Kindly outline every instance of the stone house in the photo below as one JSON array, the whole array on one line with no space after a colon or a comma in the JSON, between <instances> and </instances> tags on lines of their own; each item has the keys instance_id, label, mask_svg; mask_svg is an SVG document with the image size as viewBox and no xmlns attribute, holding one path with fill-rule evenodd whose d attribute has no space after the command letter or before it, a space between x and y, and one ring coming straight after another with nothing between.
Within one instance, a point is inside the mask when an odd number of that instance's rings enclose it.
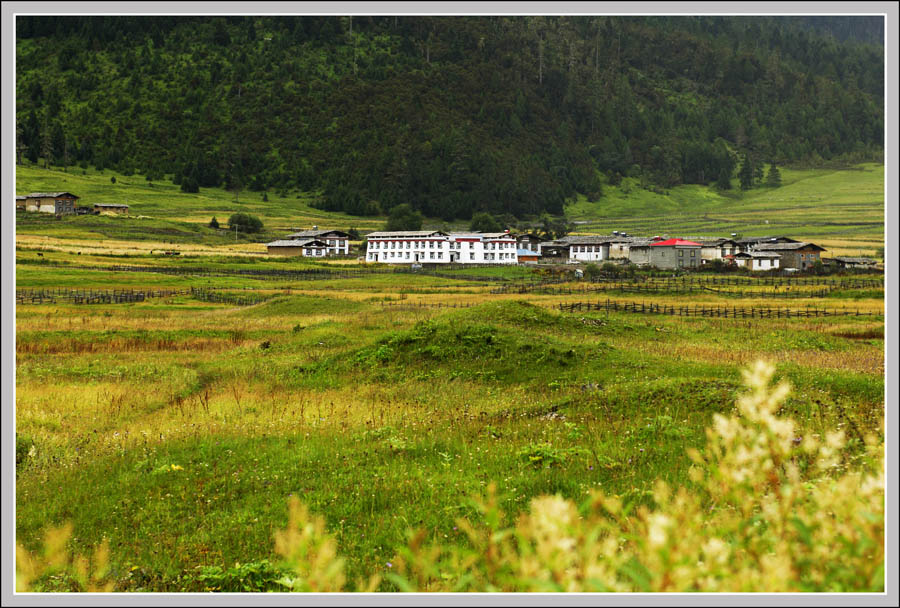
<instances>
[{"instance_id":1,"label":"stone house","mask_svg":"<svg viewBox=\"0 0 900 608\"><path fill-rule=\"evenodd\" d=\"M662 269L688 268L693 270L701 265L701 252L702 246L696 242L675 238L654 242L649 245L650 251L650 265Z\"/></svg>"},{"instance_id":2,"label":"stone house","mask_svg":"<svg viewBox=\"0 0 900 608\"><path fill-rule=\"evenodd\" d=\"M809 269L818 261L820 261L820 255L825 249L812 243L804 242L786 242L784 243L761 243L752 248L751 251L762 252L773 252L781 255L780 262L780 267L784 269L792 268L803 271Z\"/></svg>"},{"instance_id":3,"label":"stone house","mask_svg":"<svg viewBox=\"0 0 900 608\"><path fill-rule=\"evenodd\" d=\"M75 203L80 197L68 192L58 192L42 193L38 192L36 193L31 193L25 196L25 207L26 211L35 212L49 213L57 215L75 214ZM17 208L19 203L17 199Z\"/></svg>"}]
</instances>

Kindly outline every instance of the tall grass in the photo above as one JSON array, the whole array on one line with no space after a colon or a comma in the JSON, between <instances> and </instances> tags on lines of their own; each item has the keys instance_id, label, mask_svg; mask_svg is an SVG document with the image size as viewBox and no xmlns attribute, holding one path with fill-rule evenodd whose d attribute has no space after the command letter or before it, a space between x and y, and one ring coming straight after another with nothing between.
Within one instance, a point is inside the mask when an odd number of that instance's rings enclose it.
<instances>
[{"instance_id":1,"label":"tall grass","mask_svg":"<svg viewBox=\"0 0 900 608\"><path fill-rule=\"evenodd\" d=\"M863 445L847 441L842 430L800 436L794 420L777 415L790 390L784 382L772 388L773 367L760 362L743 373L748 392L738 399L736 414L714 414L703 451L691 448L691 484L675 488L663 481L656 482L650 504L625 503L621 497L596 491L581 505L557 495L537 496L514 523L508 520L490 484L485 498L474 501L478 516L456 518L456 526L464 535L458 542L427 542L425 530L413 530L382 569L348 587L344 560L322 517L313 515L296 497L291 500L288 526L274 535L275 551L289 572L274 581L288 590L322 592L376 589L382 577L401 591L634 592L701 591L762 592L882 591L884 587L884 486L883 439L868 434ZM67 571L76 590L110 590L111 582L104 580L107 548L102 544L93 570L85 558L70 559L63 548L72 528L49 532L44 561L17 546L17 590L33 590L32 582L58 569Z\"/></svg>"}]
</instances>

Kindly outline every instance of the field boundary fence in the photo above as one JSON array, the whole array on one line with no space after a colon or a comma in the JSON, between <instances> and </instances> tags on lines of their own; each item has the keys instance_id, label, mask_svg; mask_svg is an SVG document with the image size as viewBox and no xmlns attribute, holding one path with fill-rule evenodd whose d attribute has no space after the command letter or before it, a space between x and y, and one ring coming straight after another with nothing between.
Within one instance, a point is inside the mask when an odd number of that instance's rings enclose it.
<instances>
[{"instance_id":1,"label":"field boundary fence","mask_svg":"<svg viewBox=\"0 0 900 608\"><path fill-rule=\"evenodd\" d=\"M84 270L114 272L142 272L181 276L220 277L246 276L264 280L282 280L286 279L299 280L332 280L365 277L375 275L408 274L425 275L458 280L481 282L507 282L509 278L469 274L458 272L448 272L444 269L395 267L384 268L378 267L345 270L333 269L260 269L216 268L192 266L157 266L123 265L91 266L45 261L17 260L17 263L33 264L45 266L62 267Z\"/></svg>"},{"instance_id":2,"label":"field boundary fence","mask_svg":"<svg viewBox=\"0 0 900 608\"><path fill-rule=\"evenodd\" d=\"M225 303L240 306L254 305L284 294L280 293L259 295L253 294L232 293L234 288L219 289L190 287L185 289L79 289L62 288L42 289L24 289L16 291L16 304L55 304L60 303L83 304L113 304L143 302L152 298L163 298L181 296L189 296L198 300L214 303Z\"/></svg>"},{"instance_id":3,"label":"field boundary fence","mask_svg":"<svg viewBox=\"0 0 900 608\"><path fill-rule=\"evenodd\" d=\"M840 289L884 289L883 280L856 279L836 279L752 278L740 279L732 277L678 277L662 279L649 279L641 277L626 279L615 279L599 278L576 280L569 278L555 278L529 282L515 282L492 289L491 294L524 293L570 294L603 291L633 291L641 293L658 292L692 293L705 291L740 297L822 297L832 291ZM782 292L750 292L714 289L718 287L766 287L785 290ZM815 292L789 292L794 287L823 287ZM571 286L553 290L554 285L578 283L581 287Z\"/></svg>"},{"instance_id":4,"label":"field boundary fence","mask_svg":"<svg viewBox=\"0 0 900 608\"><path fill-rule=\"evenodd\" d=\"M587 301L555 304L551 306L563 312L589 312L593 311L618 312L627 312L645 314L655 314L688 317L707 317L745 319L769 319L812 318L842 316L852 316L883 317L883 313L855 310L838 310L815 307L808 307L800 309L761 307L708 306L702 305L680 306L642 302L618 302L607 299L606 301Z\"/></svg>"}]
</instances>

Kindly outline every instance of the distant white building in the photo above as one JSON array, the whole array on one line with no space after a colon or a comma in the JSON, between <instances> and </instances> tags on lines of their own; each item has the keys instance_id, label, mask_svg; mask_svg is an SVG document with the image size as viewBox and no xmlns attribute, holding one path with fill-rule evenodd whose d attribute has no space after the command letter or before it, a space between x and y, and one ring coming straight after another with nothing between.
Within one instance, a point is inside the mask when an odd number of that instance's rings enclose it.
<instances>
[{"instance_id":1,"label":"distant white building","mask_svg":"<svg viewBox=\"0 0 900 608\"><path fill-rule=\"evenodd\" d=\"M753 271L770 270L779 268L781 255L775 252L753 251L747 252L739 252L733 256L734 261L737 266L746 267Z\"/></svg>"},{"instance_id":2,"label":"distant white building","mask_svg":"<svg viewBox=\"0 0 900 608\"><path fill-rule=\"evenodd\" d=\"M518 264L516 241L508 232L494 233L448 233L441 231L382 231L370 233L367 237L366 261L373 262L401 264L411 263Z\"/></svg>"},{"instance_id":3,"label":"distant white building","mask_svg":"<svg viewBox=\"0 0 900 608\"><path fill-rule=\"evenodd\" d=\"M296 232L286 236L285 239L292 240L296 239L300 240L317 239L325 242L327 246L326 255L349 255L349 248L350 234L339 230L320 230L314 227L315 229Z\"/></svg>"},{"instance_id":4,"label":"distant white building","mask_svg":"<svg viewBox=\"0 0 900 608\"><path fill-rule=\"evenodd\" d=\"M328 254L328 246L326 242L320 239L281 239L266 244L268 253L272 255L281 256L326 257Z\"/></svg>"}]
</instances>

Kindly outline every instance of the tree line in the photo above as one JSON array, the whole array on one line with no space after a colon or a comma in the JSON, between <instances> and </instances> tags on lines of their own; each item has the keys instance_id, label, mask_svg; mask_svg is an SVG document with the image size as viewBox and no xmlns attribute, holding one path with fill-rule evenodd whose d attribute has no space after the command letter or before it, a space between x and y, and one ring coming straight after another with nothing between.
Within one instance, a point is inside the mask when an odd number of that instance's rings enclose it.
<instances>
[{"instance_id":1,"label":"tree line","mask_svg":"<svg viewBox=\"0 0 900 608\"><path fill-rule=\"evenodd\" d=\"M602 201L603 188L631 176L647 188L694 184L729 186L763 181L758 172L766 165L881 160L883 153L883 45L873 42L878 18L848 17L811 21L770 17L356 17L72 17L20 16L17 20L17 151L22 159L65 166L112 168L124 174L139 172L154 180L170 177L187 192L220 185L232 190L316 192L319 208L359 215L381 215L404 203L425 216L467 220L479 212L523 218L562 214L565 202L578 194Z\"/></svg>"}]
</instances>

